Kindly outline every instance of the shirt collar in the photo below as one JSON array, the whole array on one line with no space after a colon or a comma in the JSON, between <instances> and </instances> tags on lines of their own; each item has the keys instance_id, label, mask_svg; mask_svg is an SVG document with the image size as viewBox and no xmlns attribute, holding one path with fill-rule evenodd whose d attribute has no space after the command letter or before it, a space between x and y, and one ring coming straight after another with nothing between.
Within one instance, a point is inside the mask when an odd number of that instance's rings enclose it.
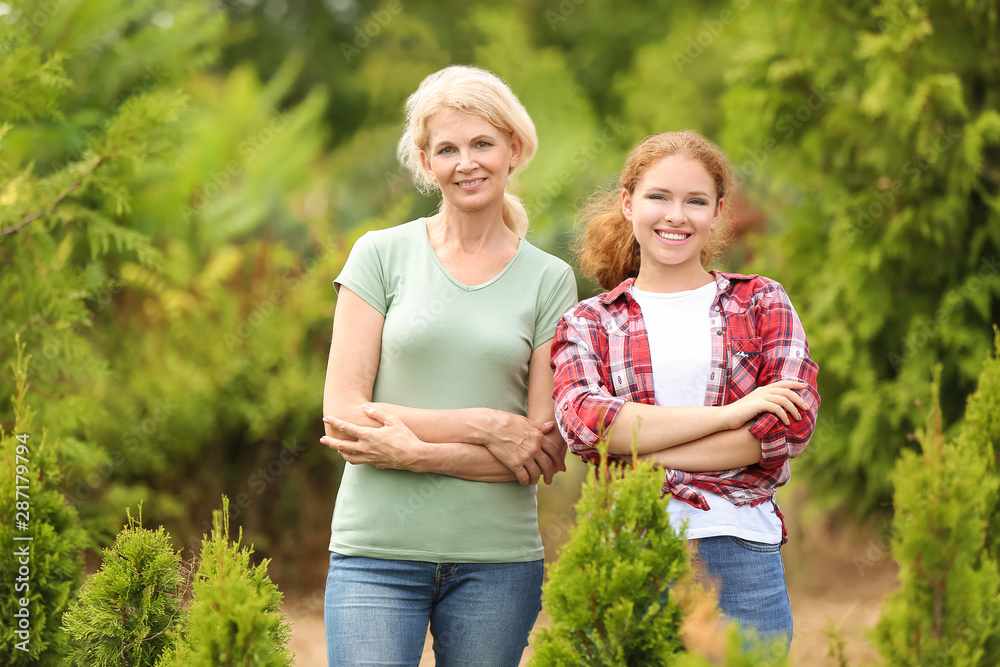
<instances>
[{"instance_id":1,"label":"shirt collar","mask_svg":"<svg viewBox=\"0 0 1000 667\"><path fill-rule=\"evenodd\" d=\"M750 280L756 278L758 274L749 274L729 273L716 270L709 271L715 279L719 294L722 294L729 290L733 281L741 281ZM631 277L626 279L613 289L600 295L600 299L601 303L608 305L621 298L630 291L629 289L635 281L635 277Z\"/></svg>"}]
</instances>

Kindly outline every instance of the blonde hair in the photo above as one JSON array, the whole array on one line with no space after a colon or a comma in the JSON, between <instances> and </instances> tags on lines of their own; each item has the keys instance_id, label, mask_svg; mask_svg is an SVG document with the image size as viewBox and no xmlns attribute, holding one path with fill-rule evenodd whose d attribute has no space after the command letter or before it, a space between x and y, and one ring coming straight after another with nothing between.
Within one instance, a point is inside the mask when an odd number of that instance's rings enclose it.
<instances>
[{"instance_id":1,"label":"blonde hair","mask_svg":"<svg viewBox=\"0 0 1000 667\"><path fill-rule=\"evenodd\" d=\"M517 141L521 142L521 155L511 175L515 174L528 164L537 150L537 137L534 125L526 110L504 81L491 72L471 66L451 66L427 76L407 101L405 129L398 145L397 153L400 163L411 172L416 187L424 194L431 194L437 187L422 167L419 153L428 149L427 121L434 113L448 109L464 112L481 118L508 135L512 143ZM527 214L519 199L512 194L505 192L502 211L503 222L520 237L524 237L528 228Z\"/></svg>"},{"instance_id":2,"label":"blonde hair","mask_svg":"<svg viewBox=\"0 0 1000 667\"><path fill-rule=\"evenodd\" d=\"M731 194L734 183L732 169L724 153L718 146L691 130L650 135L637 144L629 154L617 182L617 187L596 194L579 214L579 224L585 228L574 249L581 269L584 274L597 280L602 289L610 290L627 278L637 276L640 268L640 248L633 232L632 225L622 214L621 194L623 189L634 195L636 185L648 169L666 157L677 155L697 161L702 164L715 183L717 194L716 203ZM731 202L727 202L721 217L701 253L701 264L706 267L721 254L729 240L729 219Z\"/></svg>"}]
</instances>

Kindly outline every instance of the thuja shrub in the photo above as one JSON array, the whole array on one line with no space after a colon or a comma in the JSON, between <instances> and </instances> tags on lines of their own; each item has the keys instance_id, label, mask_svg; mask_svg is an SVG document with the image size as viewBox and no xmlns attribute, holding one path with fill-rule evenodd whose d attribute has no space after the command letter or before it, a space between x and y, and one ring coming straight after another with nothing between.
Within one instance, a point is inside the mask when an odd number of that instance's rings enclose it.
<instances>
[{"instance_id":1,"label":"thuja shrub","mask_svg":"<svg viewBox=\"0 0 1000 667\"><path fill-rule=\"evenodd\" d=\"M28 404L30 355L25 355L25 345L15 336L16 358L9 364L14 381L13 407L14 427L13 432L0 431L0 452L6 468L0 478L0 544L4 545L0 565L0 665L64 665L68 642L60 622L70 600L80 585L83 565L80 549L87 544L87 536L80 527L76 511L67 504L61 491L60 440L51 437L46 429L34 423L35 410Z\"/></svg>"},{"instance_id":2,"label":"thuja shrub","mask_svg":"<svg viewBox=\"0 0 1000 667\"><path fill-rule=\"evenodd\" d=\"M969 398L962 430L956 439L945 442L938 402L939 377L935 377L932 410L926 426L916 434L923 452L904 452L893 474L895 507L892 552L900 567L900 588L889 597L876 630L876 644L889 665L984 667L1000 664L1000 573L996 550L996 529L1000 480L994 448L1000 443L1000 358L992 355L984 365L976 392ZM1000 334L995 343L1000 352Z\"/></svg>"},{"instance_id":3,"label":"thuja shrub","mask_svg":"<svg viewBox=\"0 0 1000 667\"><path fill-rule=\"evenodd\" d=\"M104 549L101 569L87 580L77 600L63 617L63 626L71 637L72 647L68 657L77 664L99 667L154 666L172 641L171 630L184 620L180 609L185 580L180 554L172 548L170 538L161 526L155 532L141 527L141 506L137 520L127 511L127 525L117 536L112 546Z\"/></svg>"},{"instance_id":4,"label":"thuja shrub","mask_svg":"<svg viewBox=\"0 0 1000 667\"><path fill-rule=\"evenodd\" d=\"M199 567L192 586L192 599L185 628L174 633L175 644L158 664L164 667L223 667L250 665L257 667L285 667L293 664L291 655L285 646L292 630L280 608L282 594L267 575L268 558L255 566L250 563L253 547L241 547L242 528L234 541L230 542L228 497L223 496L222 511L213 512L213 532L203 540Z\"/></svg>"},{"instance_id":5,"label":"thuja shrub","mask_svg":"<svg viewBox=\"0 0 1000 667\"><path fill-rule=\"evenodd\" d=\"M556 562L548 567L548 580L543 588L543 602L552 622L549 628L541 630L533 646L531 666L589 666L666 665L681 648L680 626L681 612L677 602L666 594L671 583L690 570L683 537L671 527L666 509L668 499L660 497L661 474L649 464L637 463L628 468L609 468L605 457L593 477L584 483L581 497L576 506L577 521Z\"/></svg>"}]
</instances>

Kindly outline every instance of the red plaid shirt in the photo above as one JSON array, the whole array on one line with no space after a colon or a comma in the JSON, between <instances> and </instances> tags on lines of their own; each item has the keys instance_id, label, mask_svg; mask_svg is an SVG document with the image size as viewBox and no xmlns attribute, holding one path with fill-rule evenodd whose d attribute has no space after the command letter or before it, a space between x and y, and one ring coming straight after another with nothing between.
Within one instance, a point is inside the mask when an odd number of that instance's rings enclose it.
<instances>
[{"instance_id":1,"label":"red plaid shirt","mask_svg":"<svg viewBox=\"0 0 1000 667\"><path fill-rule=\"evenodd\" d=\"M703 510L710 509L699 488L717 493L737 505L754 505L773 499L776 489L789 481L789 459L803 452L812 434L820 401L816 383L818 367L810 358L807 340L797 314L780 284L764 277L713 272L719 290L710 308L712 351L705 406L729 405L759 387L780 380L798 380L809 385L804 394L807 410L787 428L774 413L762 413L749 430L761 442L762 460L754 465L722 471L696 473L667 469L662 491ZM565 314L558 324L551 350L555 379L554 399L558 426L571 451L592 463L600 458L595 447L601 433L611 425L619 409L626 401L654 405L654 389L649 345L641 309L628 290L635 279L627 279L613 290L584 301Z\"/></svg>"}]
</instances>

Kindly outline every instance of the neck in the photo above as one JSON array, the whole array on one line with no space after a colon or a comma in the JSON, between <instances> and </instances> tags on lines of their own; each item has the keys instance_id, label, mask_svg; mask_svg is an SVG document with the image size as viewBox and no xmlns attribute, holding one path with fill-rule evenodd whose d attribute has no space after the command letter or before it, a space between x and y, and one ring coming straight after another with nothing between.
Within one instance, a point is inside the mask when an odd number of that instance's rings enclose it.
<instances>
[{"instance_id":1,"label":"neck","mask_svg":"<svg viewBox=\"0 0 1000 667\"><path fill-rule=\"evenodd\" d=\"M444 203L439 213L429 219L427 227L433 244L456 245L469 252L473 252L493 244L508 242L517 237L505 224L502 217L502 201L495 206L473 211L463 211Z\"/></svg>"},{"instance_id":2,"label":"neck","mask_svg":"<svg viewBox=\"0 0 1000 667\"><path fill-rule=\"evenodd\" d=\"M640 266L639 273L633 285L638 289L649 292L670 293L685 291L696 289L711 283L715 280L714 276L706 270L700 263L687 265L674 266L643 262Z\"/></svg>"}]
</instances>

